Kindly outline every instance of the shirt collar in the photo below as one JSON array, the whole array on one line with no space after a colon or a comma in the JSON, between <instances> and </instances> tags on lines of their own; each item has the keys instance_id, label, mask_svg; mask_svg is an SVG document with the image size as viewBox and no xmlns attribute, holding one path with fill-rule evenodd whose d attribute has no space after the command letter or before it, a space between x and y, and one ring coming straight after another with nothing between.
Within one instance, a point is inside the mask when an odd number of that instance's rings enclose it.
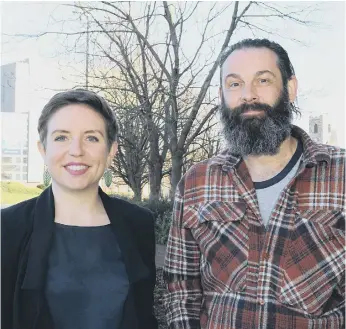
<instances>
[{"instance_id":1,"label":"shirt collar","mask_svg":"<svg viewBox=\"0 0 346 329\"><path fill-rule=\"evenodd\" d=\"M301 140L303 147L303 155L302 159L305 167L312 167L316 166L320 162L326 162L330 165L330 155L328 151L328 146L323 144L315 143L310 137L304 130L294 125L292 125L291 135L297 139ZM240 163L242 160L241 156L232 153L229 148L224 150L220 153L211 159L211 166L217 165L222 166L222 170L228 171Z\"/></svg>"}]
</instances>

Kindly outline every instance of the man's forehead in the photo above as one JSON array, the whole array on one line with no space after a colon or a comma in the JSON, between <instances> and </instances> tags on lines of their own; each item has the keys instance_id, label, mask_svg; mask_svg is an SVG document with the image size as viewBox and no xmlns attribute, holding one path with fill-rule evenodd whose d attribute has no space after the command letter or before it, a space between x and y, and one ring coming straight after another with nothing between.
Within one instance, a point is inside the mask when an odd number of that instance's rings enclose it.
<instances>
[{"instance_id":1,"label":"man's forehead","mask_svg":"<svg viewBox=\"0 0 346 329\"><path fill-rule=\"evenodd\" d=\"M240 75L252 72L254 73L261 71L271 71L275 73L279 70L278 63L278 57L274 52L267 48L247 48L243 49L236 50L229 55L223 64L222 70L224 75L232 73Z\"/></svg>"}]
</instances>

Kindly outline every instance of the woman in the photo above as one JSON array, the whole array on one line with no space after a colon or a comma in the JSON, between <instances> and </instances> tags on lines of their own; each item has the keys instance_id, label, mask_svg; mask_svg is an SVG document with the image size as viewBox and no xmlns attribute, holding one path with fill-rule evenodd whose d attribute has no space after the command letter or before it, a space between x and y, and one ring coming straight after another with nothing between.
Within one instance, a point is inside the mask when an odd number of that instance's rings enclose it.
<instances>
[{"instance_id":1,"label":"woman","mask_svg":"<svg viewBox=\"0 0 346 329\"><path fill-rule=\"evenodd\" d=\"M99 187L99 181L116 154L118 129L115 116L105 101L93 92L79 89L60 93L54 96L43 109L38 126L40 138L38 146L53 183L38 197L2 210L2 264L1 281L2 329L151 329L158 328L153 312L153 293L155 282L155 244L153 215L147 210L120 199L108 197Z\"/></svg>"}]
</instances>

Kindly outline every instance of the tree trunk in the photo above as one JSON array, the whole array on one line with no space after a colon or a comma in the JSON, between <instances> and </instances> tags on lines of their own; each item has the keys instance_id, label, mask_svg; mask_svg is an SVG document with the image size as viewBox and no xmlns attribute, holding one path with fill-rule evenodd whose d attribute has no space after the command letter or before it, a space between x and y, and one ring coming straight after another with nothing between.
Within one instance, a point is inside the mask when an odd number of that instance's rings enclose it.
<instances>
[{"instance_id":1,"label":"tree trunk","mask_svg":"<svg viewBox=\"0 0 346 329\"><path fill-rule=\"evenodd\" d=\"M183 157L184 153L182 150L177 150L172 156L172 164L171 183L170 197L172 201L174 198L176 187L182 176L183 161Z\"/></svg>"},{"instance_id":2,"label":"tree trunk","mask_svg":"<svg viewBox=\"0 0 346 329\"><path fill-rule=\"evenodd\" d=\"M132 187L132 189L134 193L134 200L137 201L141 201L142 195L142 188L139 186L136 186Z\"/></svg>"},{"instance_id":3,"label":"tree trunk","mask_svg":"<svg viewBox=\"0 0 346 329\"><path fill-rule=\"evenodd\" d=\"M150 201L158 201L160 198L161 191L162 171L162 160L160 156L159 157L155 162L150 161L149 168L149 173L150 191L150 195L149 197Z\"/></svg>"},{"instance_id":4,"label":"tree trunk","mask_svg":"<svg viewBox=\"0 0 346 329\"><path fill-rule=\"evenodd\" d=\"M158 201L160 198L161 187L162 173L163 162L161 156L160 157L159 136L156 126L149 118L148 122L149 138L149 143L150 147L149 154L149 161L148 165L149 179L150 192L149 199L152 201Z\"/></svg>"}]
</instances>

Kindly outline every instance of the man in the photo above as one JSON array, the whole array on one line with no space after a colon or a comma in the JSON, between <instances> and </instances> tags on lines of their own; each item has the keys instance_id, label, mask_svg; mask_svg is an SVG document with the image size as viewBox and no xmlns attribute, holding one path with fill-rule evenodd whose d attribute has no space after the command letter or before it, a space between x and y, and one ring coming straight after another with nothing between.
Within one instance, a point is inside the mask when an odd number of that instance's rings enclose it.
<instances>
[{"instance_id":1,"label":"man","mask_svg":"<svg viewBox=\"0 0 346 329\"><path fill-rule=\"evenodd\" d=\"M289 329L335 329L344 328L345 266L345 150L332 146L317 144L301 129L292 125L292 115L298 111L293 103L297 93L297 80L287 52L278 44L265 39L246 39L232 46L221 59L220 114L223 125L223 132L229 148L221 154L197 164L188 171L177 186L173 220L168 242L164 272L168 292L165 303L169 328L248 329L262 328Z\"/></svg>"}]
</instances>

